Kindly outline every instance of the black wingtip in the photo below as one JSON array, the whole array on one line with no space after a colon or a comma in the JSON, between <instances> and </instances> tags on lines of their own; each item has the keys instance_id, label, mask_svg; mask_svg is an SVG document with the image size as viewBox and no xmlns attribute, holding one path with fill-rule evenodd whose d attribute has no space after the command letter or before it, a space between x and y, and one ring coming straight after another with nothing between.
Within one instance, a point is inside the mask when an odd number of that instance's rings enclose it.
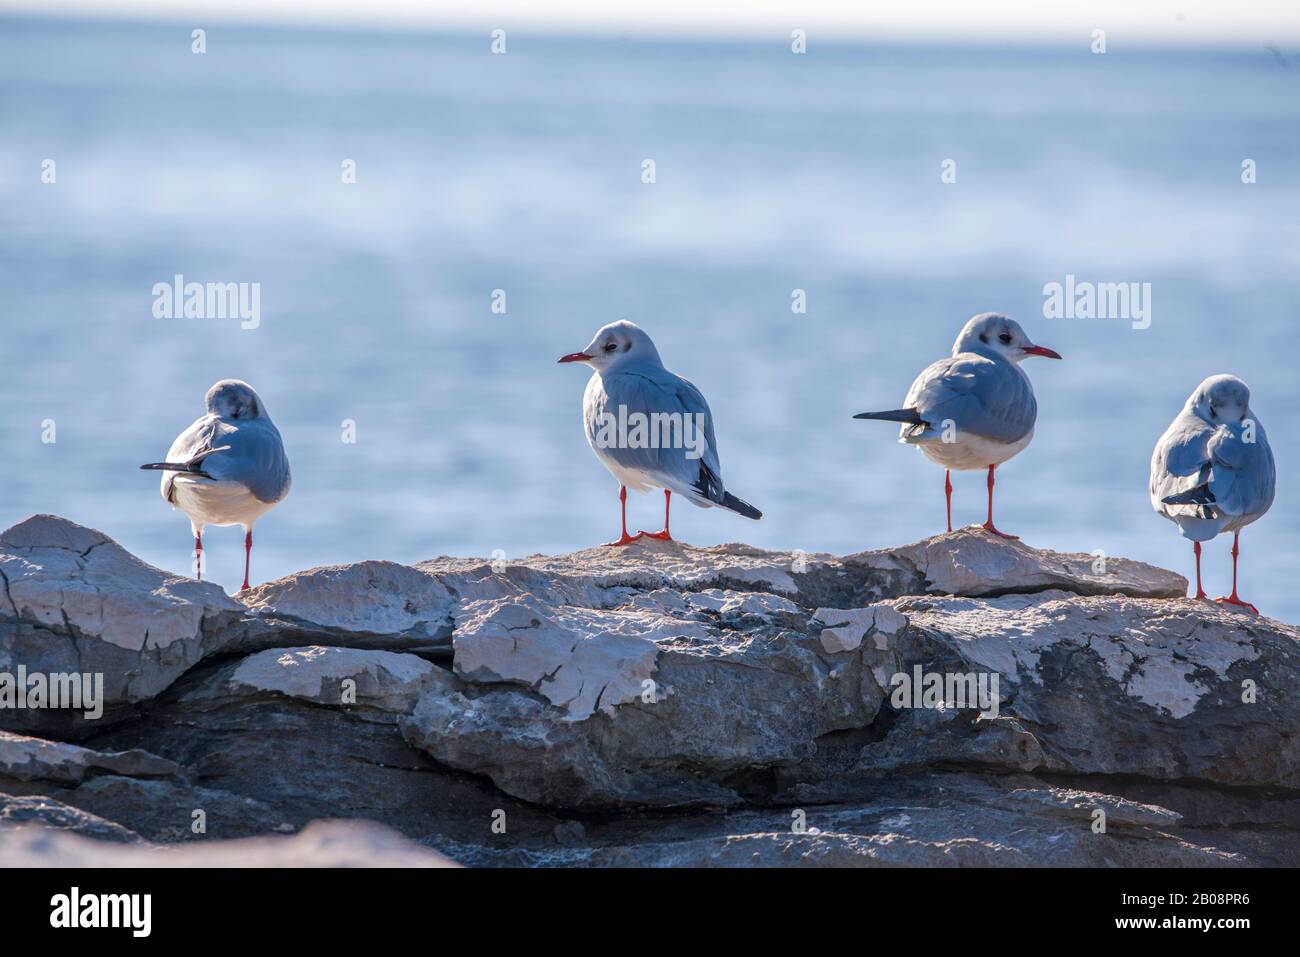
<instances>
[{"instance_id":1,"label":"black wingtip","mask_svg":"<svg viewBox=\"0 0 1300 957\"><path fill-rule=\"evenodd\" d=\"M762 519L762 511L726 491L719 505L743 516L755 520Z\"/></svg>"},{"instance_id":2,"label":"black wingtip","mask_svg":"<svg viewBox=\"0 0 1300 957\"><path fill-rule=\"evenodd\" d=\"M1207 485L1196 487L1187 491L1168 496L1161 499L1162 503L1168 505L1184 505L1188 504L1199 505L1211 504L1217 501Z\"/></svg>"}]
</instances>

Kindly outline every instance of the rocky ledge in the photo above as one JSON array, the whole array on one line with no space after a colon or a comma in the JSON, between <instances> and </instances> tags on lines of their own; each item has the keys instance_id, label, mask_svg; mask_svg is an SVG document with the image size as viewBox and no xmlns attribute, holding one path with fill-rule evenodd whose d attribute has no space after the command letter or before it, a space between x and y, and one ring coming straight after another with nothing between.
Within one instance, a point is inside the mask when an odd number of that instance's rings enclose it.
<instances>
[{"instance_id":1,"label":"rocky ledge","mask_svg":"<svg viewBox=\"0 0 1300 957\"><path fill-rule=\"evenodd\" d=\"M148 566L101 533L53 516L36 516L0 534L0 863L221 863L225 862L619 866L634 865L1300 865L1300 631L1287 624L1187 599L1184 578L1139 562L1039 551L971 528L897 548L839 556L657 542L508 561L439 558L409 567L379 560L312 569L238 595Z\"/></svg>"}]
</instances>

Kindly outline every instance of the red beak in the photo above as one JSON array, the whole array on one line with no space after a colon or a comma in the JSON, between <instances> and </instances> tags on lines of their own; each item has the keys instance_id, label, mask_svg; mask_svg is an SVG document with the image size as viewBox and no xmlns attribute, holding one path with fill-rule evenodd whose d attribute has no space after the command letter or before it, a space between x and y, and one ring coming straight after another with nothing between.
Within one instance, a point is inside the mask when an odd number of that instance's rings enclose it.
<instances>
[{"instance_id":1,"label":"red beak","mask_svg":"<svg viewBox=\"0 0 1300 957\"><path fill-rule=\"evenodd\" d=\"M1061 360L1062 356L1051 348L1035 345L1023 348L1023 352L1027 355L1032 355Z\"/></svg>"},{"instance_id":2,"label":"red beak","mask_svg":"<svg viewBox=\"0 0 1300 957\"><path fill-rule=\"evenodd\" d=\"M557 361L560 363L564 363L586 361L592 358L589 354L582 352L576 352L562 357Z\"/></svg>"}]
</instances>

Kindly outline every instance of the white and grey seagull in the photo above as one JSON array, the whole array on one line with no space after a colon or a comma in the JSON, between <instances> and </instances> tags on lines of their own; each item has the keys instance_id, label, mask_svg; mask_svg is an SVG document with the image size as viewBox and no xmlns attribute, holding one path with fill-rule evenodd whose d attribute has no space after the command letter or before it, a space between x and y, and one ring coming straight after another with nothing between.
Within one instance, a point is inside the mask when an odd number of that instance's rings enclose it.
<instances>
[{"instance_id":1,"label":"white and grey seagull","mask_svg":"<svg viewBox=\"0 0 1300 957\"><path fill-rule=\"evenodd\" d=\"M1250 409L1250 389L1240 378L1224 374L1208 377L1197 387L1154 448L1150 472L1150 493L1153 509L1179 526L1182 536L1194 542L1198 599L1207 598L1201 583L1201 543L1225 532L1233 532L1233 586L1231 595L1216 600L1258 612L1254 606L1240 599L1237 590L1237 565L1240 530L1265 514L1274 500L1276 478L1275 462L1262 424Z\"/></svg>"},{"instance_id":2,"label":"white and grey seagull","mask_svg":"<svg viewBox=\"0 0 1300 957\"><path fill-rule=\"evenodd\" d=\"M202 530L207 526L241 525L245 531L245 572L242 590L248 590L253 526L258 518L288 495L292 477L281 437L255 390L242 380L227 379L216 382L205 395L205 413L174 440L164 462L142 465L141 469L162 470L161 497L187 514L193 529L197 578L202 578Z\"/></svg>"},{"instance_id":3,"label":"white and grey seagull","mask_svg":"<svg viewBox=\"0 0 1300 957\"><path fill-rule=\"evenodd\" d=\"M951 356L932 363L914 380L901 409L857 414L855 418L900 422L900 442L917 446L931 460L945 467L945 490L948 532L952 531L950 470L987 470L988 514L983 529L1005 538L1017 538L1000 531L994 526L992 505L995 468L1023 450L1033 437L1038 406L1029 379L1017 364L1029 355L1061 359L1057 352L1031 342L1018 322L998 313L984 313L969 319L954 343Z\"/></svg>"},{"instance_id":4,"label":"white and grey seagull","mask_svg":"<svg viewBox=\"0 0 1300 957\"><path fill-rule=\"evenodd\" d=\"M674 491L699 507L720 506L752 519L760 519L763 513L724 489L713 421L708 404L695 385L665 368L653 342L639 326L623 320L602 327L584 350L560 357L559 363L583 363L595 370L584 393L583 414L586 437L597 457L619 483L622 514L621 536L609 545L626 545L644 536L670 541L669 514ZM665 495L665 520L662 532L628 535L626 519L627 488L639 491L663 487Z\"/></svg>"}]
</instances>

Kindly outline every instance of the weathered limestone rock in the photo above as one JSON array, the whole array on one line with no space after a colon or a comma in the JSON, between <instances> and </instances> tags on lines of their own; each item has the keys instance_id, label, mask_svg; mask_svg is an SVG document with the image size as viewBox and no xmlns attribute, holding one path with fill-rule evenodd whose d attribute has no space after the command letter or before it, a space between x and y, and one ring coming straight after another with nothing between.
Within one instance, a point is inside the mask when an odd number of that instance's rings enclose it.
<instances>
[{"instance_id":1,"label":"weathered limestone rock","mask_svg":"<svg viewBox=\"0 0 1300 957\"><path fill-rule=\"evenodd\" d=\"M451 634L451 612L456 598L438 578L411 567L385 561L366 561L353 564L323 567L260 585L239 597L247 609L276 621L283 638L328 638L356 647L380 647L413 650L423 646L434 647L445 646Z\"/></svg>"},{"instance_id":2,"label":"weathered limestone rock","mask_svg":"<svg viewBox=\"0 0 1300 957\"><path fill-rule=\"evenodd\" d=\"M229 600L215 586L173 577L137 561L101 534L54 517L36 517L0 535L0 675L14 668L103 672L110 710L100 723L0 709L0 726L40 732L42 738L0 733L0 824L21 820L117 840L199 846L189 824L195 810L207 817L206 848L231 838L298 831L325 817L377 819L465 863L566 865L1141 866L1300 864L1300 704L1289 691L1300 681L1300 629L1185 598L1182 577L1137 562L1044 552L970 528L907 546L842 557L660 542L498 562L442 558L410 567L375 561L303 571ZM952 697L980 687L993 696L986 702ZM1093 830L1097 810L1105 811L1106 833Z\"/></svg>"},{"instance_id":3,"label":"weathered limestone rock","mask_svg":"<svg viewBox=\"0 0 1300 957\"><path fill-rule=\"evenodd\" d=\"M479 683L515 682L535 690L575 721L590 716L598 707L607 713L639 696L655 667L659 641L682 637L705 639L710 635L704 623L673 618L643 610L609 611L567 607L548 611L538 599L531 597L476 601L464 606L454 639L455 669L458 675Z\"/></svg>"},{"instance_id":4,"label":"weathered limestone rock","mask_svg":"<svg viewBox=\"0 0 1300 957\"><path fill-rule=\"evenodd\" d=\"M823 649L829 653L850 652L860 647L864 639L870 635L875 636L875 648L882 650L889 648L889 639L900 632L908 624L905 617L886 605L852 609L818 609L813 617L824 624L820 638Z\"/></svg>"},{"instance_id":5,"label":"weathered limestone rock","mask_svg":"<svg viewBox=\"0 0 1300 957\"><path fill-rule=\"evenodd\" d=\"M614 608L634 597L658 591L684 595L706 595L722 591L759 596L770 605L778 598L805 606L853 607L886 598L933 593L979 596L1060 588L1080 594L1125 594L1137 597L1176 597L1186 594L1186 578L1130 559L1110 558L1100 564L1093 555L1048 552L990 536L973 526L901 548L868 551L841 558L821 553L771 552L736 543L703 548L646 538L621 550L596 547L563 556L536 556L491 562L441 557L410 567L374 561L315 569L259 586L240 598L256 613L278 619L282 627L299 626L301 636L335 635L355 644L364 639L401 637L433 644L450 639L459 608L479 600L534 597L545 607Z\"/></svg>"},{"instance_id":6,"label":"weathered limestone rock","mask_svg":"<svg viewBox=\"0 0 1300 957\"><path fill-rule=\"evenodd\" d=\"M898 667L897 653L871 645L834 661L810 632L809 615L793 606L771 606L745 593L715 592L705 603L668 599L657 590L639 602L610 611L567 608L549 612L535 601L478 601L465 608L464 628L457 626L455 669L467 683L461 692L434 691L400 724L407 740L453 768L487 774L500 788L521 799L556 806L735 804L744 799L731 777L761 767L790 764L811 756L821 735L870 724L884 697L872 673ZM886 607L883 617L896 624L903 619ZM496 687L502 682L522 685L527 691ZM729 609L729 618L709 606Z\"/></svg>"},{"instance_id":7,"label":"weathered limestone rock","mask_svg":"<svg viewBox=\"0 0 1300 957\"><path fill-rule=\"evenodd\" d=\"M327 705L361 704L396 713L409 713L421 693L445 680L439 667L414 655L369 649L311 646L304 648L285 648L269 649L244 658L229 677L229 691L234 692L267 692Z\"/></svg>"},{"instance_id":8,"label":"weathered limestone rock","mask_svg":"<svg viewBox=\"0 0 1300 957\"><path fill-rule=\"evenodd\" d=\"M103 534L54 516L36 515L0 534L0 578L5 592L0 607L0 671L11 671L22 664L29 674L103 674L103 692L109 721L125 706L150 699L205 656L223 650L225 627L240 617L244 610L216 585L175 576L140 561ZM15 730L41 730L67 734L87 731L82 713L70 711L0 709L0 726Z\"/></svg>"},{"instance_id":9,"label":"weathered limestone rock","mask_svg":"<svg viewBox=\"0 0 1300 957\"><path fill-rule=\"evenodd\" d=\"M945 598L899 600L887 603L907 616L912 628L935 643L933 653L949 657L948 671L999 673L1002 702L997 720L972 720L973 712L907 712L894 733L864 749L859 766L888 769L962 759L1016 770L1135 775L1155 780L1192 779L1216 784L1300 788L1300 704L1292 690L1300 680L1300 629L1203 602L1078 596L1058 592L984 600Z\"/></svg>"},{"instance_id":10,"label":"weathered limestone rock","mask_svg":"<svg viewBox=\"0 0 1300 957\"><path fill-rule=\"evenodd\" d=\"M0 731L0 782L7 778L22 782L41 780L74 784L97 772L109 773L133 777L172 777L182 772L179 765L143 751L136 750L108 753L103 753L75 745L51 741Z\"/></svg>"},{"instance_id":11,"label":"weathered limestone rock","mask_svg":"<svg viewBox=\"0 0 1300 957\"><path fill-rule=\"evenodd\" d=\"M981 530L979 526L969 526L952 533L936 536L909 546L888 550L893 557L913 565L925 579L925 592L980 597L1058 589L1081 595L1123 594L1134 597L1175 598L1186 596L1188 581L1178 574L1133 560L1079 553L1069 554L1035 549L1019 541L996 538Z\"/></svg>"}]
</instances>

